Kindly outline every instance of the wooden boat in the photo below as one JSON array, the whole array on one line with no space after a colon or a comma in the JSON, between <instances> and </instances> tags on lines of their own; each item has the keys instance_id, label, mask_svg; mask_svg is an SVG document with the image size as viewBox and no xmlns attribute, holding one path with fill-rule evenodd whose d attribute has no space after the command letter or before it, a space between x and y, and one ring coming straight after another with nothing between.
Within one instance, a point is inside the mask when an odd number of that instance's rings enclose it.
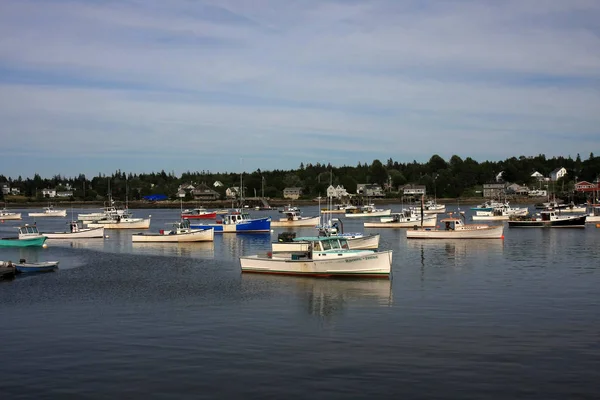
<instances>
[{"instance_id":1,"label":"wooden boat","mask_svg":"<svg viewBox=\"0 0 600 400\"><path fill-rule=\"evenodd\" d=\"M55 232L41 233L49 239L83 239L100 238L104 238L104 227L90 228L84 228L76 221L72 221L69 223L70 231L60 232Z\"/></svg>"},{"instance_id":2,"label":"wooden boat","mask_svg":"<svg viewBox=\"0 0 600 400\"><path fill-rule=\"evenodd\" d=\"M437 214L423 216L423 224L421 224L421 217L415 213L415 209L410 209L405 209L400 213L393 213L389 216L380 218L380 222L366 222L363 224L365 228L414 228L415 226L420 227L435 227L437 222Z\"/></svg>"},{"instance_id":3,"label":"wooden boat","mask_svg":"<svg viewBox=\"0 0 600 400\"><path fill-rule=\"evenodd\" d=\"M391 213L391 209L380 209L376 208L374 204L371 204L363 206L359 208L346 208L345 218L371 217L389 216Z\"/></svg>"},{"instance_id":4,"label":"wooden boat","mask_svg":"<svg viewBox=\"0 0 600 400\"><path fill-rule=\"evenodd\" d=\"M587 215L562 215L555 211L541 211L539 216L516 216L511 218L508 222L508 226L512 228L524 228L528 227L541 228L584 228L585 226Z\"/></svg>"},{"instance_id":5,"label":"wooden boat","mask_svg":"<svg viewBox=\"0 0 600 400\"><path fill-rule=\"evenodd\" d=\"M16 269L17 273L23 273L46 272L50 272L58 269L59 261L30 262L28 263L25 259L21 259L18 263L12 263Z\"/></svg>"},{"instance_id":6,"label":"wooden boat","mask_svg":"<svg viewBox=\"0 0 600 400\"><path fill-rule=\"evenodd\" d=\"M333 237L318 237L310 240L310 246L306 252L299 253L295 252L278 254L270 252L265 255L257 255L240 257L240 264L242 272L323 277L353 277L376 278L389 278L391 273L392 257L392 250L378 252L367 250L349 250L347 240Z\"/></svg>"},{"instance_id":7,"label":"wooden boat","mask_svg":"<svg viewBox=\"0 0 600 400\"><path fill-rule=\"evenodd\" d=\"M34 225L27 225L27 224L18 228L18 236L14 237L2 238L0 240L0 247L39 247L43 246L47 238L46 236L40 234L36 226Z\"/></svg>"},{"instance_id":8,"label":"wooden boat","mask_svg":"<svg viewBox=\"0 0 600 400\"><path fill-rule=\"evenodd\" d=\"M296 211L287 211L282 213L284 213L285 217L275 221L271 221L271 226L276 227L300 227L315 226L319 224L320 220L320 216L310 217L305 217L301 216L300 212Z\"/></svg>"},{"instance_id":9,"label":"wooden boat","mask_svg":"<svg viewBox=\"0 0 600 400\"><path fill-rule=\"evenodd\" d=\"M10 212L10 211L5 208L1 209L0 210L0 220L5 220L3 221L10 220L21 220L22 218L21 213Z\"/></svg>"},{"instance_id":10,"label":"wooden boat","mask_svg":"<svg viewBox=\"0 0 600 400\"><path fill-rule=\"evenodd\" d=\"M202 229L213 228L215 233L253 233L270 232L271 228L271 218L269 217L251 219L248 213L240 211L235 211L224 215L214 223L198 223L201 221L191 223L191 229Z\"/></svg>"},{"instance_id":11,"label":"wooden boat","mask_svg":"<svg viewBox=\"0 0 600 400\"><path fill-rule=\"evenodd\" d=\"M420 228L407 230L407 238L428 239L503 239L503 225L496 226L473 224L465 224L463 218L457 218L453 217L445 218L440 221L445 226L442 228Z\"/></svg>"},{"instance_id":12,"label":"wooden boat","mask_svg":"<svg viewBox=\"0 0 600 400\"><path fill-rule=\"evenodd\" d=\"M214 211L209 211L203 207L200 207L189 210L185 210L181 212L181 219L216 219L217 213Z\"/></svg>"},{"instance_id":13,"label":"wooden boat","mask_svg":"<svg viewBox=\"0 0 600 400\"><path fill-rule=\"evenodd\" d=\"M186 219L172 224L172 229L169 231L161 230L157 233L140 233L132 235L132 242L136 243L141 242L160 242L177 243L214 241L214 228L198 229L191 229L189 220Z\"/></svg>"},{"instance_id":14,"label":"wooden boat","mask_svg":"<svg viewBox=\"0 0 600 400\"><path fill-rule=\"evenodd\" d=\"M103 227L106 229L149 229L151 221L151 215L147 218L137 218L133 217L131 213L127 212L121 216L118 215L107 217L102 219L87 223L87 228L94 228Z\"/></svg>"},{"instance_id":15,"label":"wooden boat","mask_svg":"<svg viewBox=\"0 0 600 400\"><path fill-rule=\"evenodd\" d=\"M28 213L29 218L30 217L66 217L67 213L67 209L54 209L52 205L47 206L49 207L45 207L43 212L33 212Z\"/></svg>"}]
</instances>

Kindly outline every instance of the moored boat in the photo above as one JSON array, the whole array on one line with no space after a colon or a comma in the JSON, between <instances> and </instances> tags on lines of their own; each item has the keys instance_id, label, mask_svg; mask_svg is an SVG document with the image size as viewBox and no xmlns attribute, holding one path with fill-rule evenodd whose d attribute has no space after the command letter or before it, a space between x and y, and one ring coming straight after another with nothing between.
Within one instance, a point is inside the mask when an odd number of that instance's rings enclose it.
<instances>
[{"instance_id":1,"label":"moored boat","mask_svg":"<svg viewBox=\"0 0 600 400\"><path fill-rule=\"evenodd\" d=\"M551 210L548 210L539 212L539 216L516 216L509 219L508 226L512 228L524 228L528 227L541 228L547 227L548 228L583 228L585 227L587 215L563 215Z\"/></svg>"},{"instance_id":2,"label":"moored boat","mask_svg":"<svg viewBox=\"0 0 600 400\"><path fill-rule=\"evenodd\" d=\"M272 227L301 227L316 226L320 221L320 216L310 217L305 217L301 216L300 212L296 211L287 211L282 213L286 216L270 223Z\"/></svg>"},{"instance_id":3,"label":"moored boat","mask_svg":"<svg viewBox=\"0 0 600 400\"><path fill-rule=\"evenodd\" d=\"M21 213L12 212L8 210L5 208L1 209L0 210L0 220L5 220L3 221L10 220L21 220L22 218Z\"/></svg>"},{"instance_id":4,"label":"moored boat","mask_svg":"<svg viewBox=\"0 0 600 400\"><path fill-rule=\"evenodd\" d=\"M422 204L424 205L418 204L414 206L415 210L417 214L421 213L421 208L423 208L423 213L426 214L431 214L444 213L446 212L446 208L445 204L439 204L434 200L429 200L426 202Z\"/></svg>"},{"instance_id":5,"label":"moored boat","mask_svg":"<svg viewBox=\"0 0 600 400\"><path fill-rule=\"evenodd\" d=\"M278 241L272 243L272 250L274 253L279 252L299 252L308 251L311 241L324 236L296 237L296 234L292 232L283 232L278 235ZM356 233L340 233L336 234L328 235L329 237L343 239L348 243L348 249L353 250L363 250L368 249L375 250L379 248L380 234L373 234L367 235Z\"/></svg>"},{"instance_id":6,"label":"moored boat","mask_svg":"<svg viewBox=\"0 0 600 400\"><path fill-rule=\"evenodd\" d=\"M22 259L18 262L12 263L18 273L23 273L46 272L50 272L58 269L59 261L30 262L28 262L24 259Z\"/></svg>"},{"instance_id":7,"label":"moored boat","mask_svg":"<svg viewBox=\"0 0 600 400\"><path fill-rule=\"evenodd\" d=\"M39 247L43 246L47 238L46 236L40 234L36 226L34 225L25 225L18 228L18 236L5 238L0 238L0 247Z\"/></svg>"},{"instance_id":8,"label":"moored boat","mask_svg":"<svg viewBox=\"0 0 600 400\"><path fill-rule=\"evenodd\" d=\"M133 217L131 213L127 212L121 216L122 215L109 216L102 219L87 223L87 228L94 228L103 227L106 229L149 229L151 221L151 215L147 218L139 218Z\"/></svg>"},{"instance_id":9,"label":"moored boat","mask_svg":"<svg viewBox=\"0 0 600 400\"><path fill-rule=\"evenodd\" d=\"M407 238L424 239L500 239L504 238L503 233L504 229L503 225L493 226L494 225L465 224L463 218L450 217L440 220L440 223L444 224L444 228L419 228L407 230Z\"/></svg>"},{"instance_id":10,"label":"moored boat","mask_svg":"<svg viewBox=\"0 0 600 400\"><path fill-rule=\"evenodd\" d=\"M393 213L389 216L385 217L381 217L379 222L366 222L363 224L365 228L414 228L415 226L420 227L435 227L437 220L437 214L430 215L428 214L421 216L416 214L414 209L410 208L411 209L405 209L399 213Z\"/></svg>"},{"instance_id":11,"label":"moored boat","mask_svg":"<svg viewBox=\"0 0 600 400\"><path fill-rule=\"evenodd\" d=\"M139 242L157 242L180 243L199 242L214 241L214 228L198 229L191 229L189 220L181 220L183 221L172 223L172 229L168 231L161 230L157 233L140 233L132 235L132 242L136 243Z\"/></svg>"},{"instance_id":12,"label":"moored boat","mask_svg":"<svg viewBox=\"0 0 600 400\"><path fill-rule=\"evenodd\" d=\"M271 228L271 217L255 218L251 218L247 212L239 211L235 211L222 215L221 219L216 221L216 223L201 223L200 221L191 223L191 229L199 229L214 228L214 233L255 233L270 232Z\"/></svg>"},{"instance_id":13,"label":"moored boat","mask_svg":"<svg viewBox=\"0 0 600 400\"><path fill-rule=\"evenodd\" d=\"M29 218L30 217L66 217L67 213L67 209L54 209L52 205L47 206L49 207L45 207L43 212L32 212L28 213Z\"/></svg>"},{"instance_id":14,"label":"moored boat","mask_svg":"<svg viewBox=\"0 0 600 400\"><path fill-rule=\"evenodd\" d=\"M188 209L181 212L181 219L216 219L217 214L216 211L209 211L203 207L198 207L190 210Z\"/></svg>"},{"instance_id":15,"label":"moored boat","mask_svg":"<svg viewBox=\"0 0 600 400\"><path fill-rule=\"evenodd\" d=\"M104 227L90 228L84 228L76 221L72 221L69 223L70 231L59 232L55 232L41 233L49 239L53 240L58 239L81 239L104 238Z\"/></svg>"},{"instance_id":16,"label":"moored boat","mask_svg":"<svg viewBox=\"0 0 600 400\"><path fill-rule=\"evenodd\" d=\"M346 239L330 237L318 237L310 240L310 246L305 252L295 253L297 252L277 254L270 252L265 255L257 255L240 257L240 264L242 272L325 277L352 277L375 278L389 278L391 273L392 255L392 250L377 252L370 250L349 250Z\"/></svg>"},{"instance_id":17,"label":"moored boat","mask_svg":"<svg viewBox=\"0 0 600 400\"><path fill-rule=\"evenodd\" d=\"M374 204L369 204L356 208L346 208L345 218L373 217L389 216L391 213L391 209L384 209L376 208Z\"/></svg>"},{"instance_id":18,"label":"moored boat","mask_svg":"<svg viewBox=\"0 0 600 400\"><path fill-rule=\"evenodd\" d=\"M590 204L590 209L587 215L586 222L589 223L593 223L600 222L600 204Z\"/></svg>"}]
</instances>

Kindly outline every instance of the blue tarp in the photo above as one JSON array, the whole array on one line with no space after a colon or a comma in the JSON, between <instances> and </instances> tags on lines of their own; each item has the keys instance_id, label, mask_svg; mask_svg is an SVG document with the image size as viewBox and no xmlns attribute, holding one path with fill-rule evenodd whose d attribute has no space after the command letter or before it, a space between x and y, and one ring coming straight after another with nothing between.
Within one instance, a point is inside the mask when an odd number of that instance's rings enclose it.
<instances>
[{"instance_id":1,"label":"blue tarp","mask_svg":"<svg viewBox=\"0 0 600 400\"><path fill-rule=\"evenodd\" d=\"M153 201L158 201L167 200L168 198L166 195L162 194L153 194L155 195L151 195L145 196L143 198L144 200Z\"/></svg>"}]
</instances>

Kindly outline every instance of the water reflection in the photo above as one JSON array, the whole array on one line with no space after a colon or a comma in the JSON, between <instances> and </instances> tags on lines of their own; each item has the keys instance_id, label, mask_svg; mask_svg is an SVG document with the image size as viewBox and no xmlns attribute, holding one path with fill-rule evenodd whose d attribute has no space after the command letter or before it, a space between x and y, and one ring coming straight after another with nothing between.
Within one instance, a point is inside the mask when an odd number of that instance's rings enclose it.
<instances>
[{"instance_id":1,"label":"water reflection","mask_svg":"<svg viewBox=\"0 0 600 400\"><path fill-rule=\"evenodd\" d=\"M214 250L214 242L199 242L195 243L132 243L132 253L137 254L166 256L191 257L214 259L215 255Z\"/></svg>"},{"instance_id":2,"label":"water reflection","mask_svg":"<svg viewBox=\"0 0 600 400\"><path fill-rule=\"evenodd\" d=\"M271 233L255 233L241 234L223 234L215 235L215 242L221 242L219 245L221 246L224 253L230 255L235 258L237 258L243 255L248 255L260 253L263 253L271 249Z\"/></svg>"},{"instance_id":3,"label":"water reflection","mask_svg":"<svg viewBox=\"0 0 600 400\"><path fill-rule=\"evenodd\" d=\"M391 306L393 302L392 285L391 280L355 279L330 279L248 274L242 274L242 285L253 289L262 286L267 286L276 290L292 291L302 302L302 306L308 314L326 318L329 318L342 313L349 307L354 306L374 305L379 306Z\"/></svg>"}]
</instances>

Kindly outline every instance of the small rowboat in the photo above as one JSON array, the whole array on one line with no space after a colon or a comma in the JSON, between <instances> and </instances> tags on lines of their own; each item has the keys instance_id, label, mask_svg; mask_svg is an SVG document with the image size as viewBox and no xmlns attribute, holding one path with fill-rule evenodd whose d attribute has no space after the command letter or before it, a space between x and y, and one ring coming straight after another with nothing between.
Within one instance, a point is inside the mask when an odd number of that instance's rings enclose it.
<instances>
[{"instance_id":1,"label":"small rowboat","mask_svg":"<svg viewBox=\"0 0 600 400\"><path fill-rule=\"evenodd\" d=\"M21 259L19 263L12 263L18 273L46 272L50 272L56 270L58 267L59 261L30 262L28 263L25 259Z\"/></svg>"}]
</instances>

